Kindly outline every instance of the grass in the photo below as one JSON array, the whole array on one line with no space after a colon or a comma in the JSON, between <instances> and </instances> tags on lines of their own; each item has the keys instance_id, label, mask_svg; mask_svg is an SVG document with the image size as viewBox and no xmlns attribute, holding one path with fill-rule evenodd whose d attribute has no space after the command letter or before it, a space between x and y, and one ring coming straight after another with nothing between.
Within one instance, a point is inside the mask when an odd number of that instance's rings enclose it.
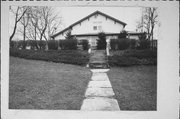
<instances>
[{"instance_id":1,"label":"grass","mask_svg":"<svg viewBox=\"0 0 180 119\"><path fill-rule=\"evenodd\" d=\"M57 63L48 62L31 60L22 59L20 58L10 57L10 68L9 91L9 108L12 109L47 109L70 110L79 110L81 105L84 98L84 94L89 80L91 75L91 73L87 68L79 66Z\"/></svg>"},{"instance_id":2,"label":"grass","mask_svg":"<svg viewBox=\"0 0 180 119\"><path fill-rule=\"evenodd\" d=\"M122 68L117 67L111 68L112 69L108 72L108 76L110 80L117 99L121 110L126 110L145 111L156 110L157 96L157 71L156 66L134 66L132 67L120 67Z\"/></svg>"},{"instance_id":3,"label":"grass","mask_svg":"<svg viewBox=\"0 0 180 119\"><path fill-rule=\"evenodd\" d=\"M87 51L79 50L51 50L47 51L41 50L24 50L14 49L10 49L10 56L18 57L27 59L38 60L53 62L59 63L63 63L79 65L86 65L89 61L89 55Z\"/></svg>"}]
</instances>

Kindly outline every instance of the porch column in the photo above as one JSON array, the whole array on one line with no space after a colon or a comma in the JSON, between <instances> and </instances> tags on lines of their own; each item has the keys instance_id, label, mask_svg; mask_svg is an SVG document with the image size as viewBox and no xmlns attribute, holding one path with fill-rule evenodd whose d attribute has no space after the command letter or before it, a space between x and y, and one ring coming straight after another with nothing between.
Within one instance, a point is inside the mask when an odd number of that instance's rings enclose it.
<instances>
[{"instance_id":1,"label":"porch column","mask_svg":"<svg viewBox=\"0 0 180 119\"><path fill-rule=\"evenodd\" d=\"M106 39L106 50L107 56L111 55L109 54L110 44L110 39L108 39L110 38Z\"/></svg>"},{"instance_id":2,"label":"porch column","mask_svg":"<svg viewBox=\"0 0 180 119\"><path fill-rule=\"evenodd\" d=\"M88 52L90 55L91 51L91 37L88 41Z\"/></svg>"}]
</instances>

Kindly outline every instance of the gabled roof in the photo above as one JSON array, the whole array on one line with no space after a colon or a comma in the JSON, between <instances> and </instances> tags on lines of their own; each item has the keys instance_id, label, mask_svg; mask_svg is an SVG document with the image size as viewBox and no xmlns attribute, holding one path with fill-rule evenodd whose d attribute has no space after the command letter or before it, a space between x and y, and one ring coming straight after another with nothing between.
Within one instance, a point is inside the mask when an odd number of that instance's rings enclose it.
<instances>
[{"instance_id":1,"label":"gabled roof","mask_svg":"<svg viewBox=\"0 0 180 119\"><path fill-rule=\"evenodd\" d=\"M94 15L99 14L108 18L116 22L122 24L125 28L126 25L127 24L117 19L110 16L99 11L96 11L91 14L87 16L76 22L72 24L68 27L61 31L51 36L53 38L66 31L69 29L70 29L74 26L89 18Z\"/></svg>"}]
</instances>

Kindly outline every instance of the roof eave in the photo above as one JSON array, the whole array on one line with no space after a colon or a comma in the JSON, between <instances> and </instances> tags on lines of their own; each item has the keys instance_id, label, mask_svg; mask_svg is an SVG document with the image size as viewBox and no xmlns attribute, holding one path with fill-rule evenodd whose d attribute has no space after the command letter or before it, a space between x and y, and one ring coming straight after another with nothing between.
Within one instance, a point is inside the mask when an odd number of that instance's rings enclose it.
<instances>
[{"instance_id":1,"label":"roof eave","mask_svg":"<svg viewBox=\"0 0 180 119\"><path fill-rule=\"evenodd\" d=\"M76 22L72 24L68 27L61 31L51 36L53 38L66 31L79 23L80 23L85 20L96 14L98 14L98 13L104 16L108 17L113 20L123 25L123 27L124 29L127 24L117 19L110 16L99 11L96 11L87 16Z\"/></svg>"}]
</instances>

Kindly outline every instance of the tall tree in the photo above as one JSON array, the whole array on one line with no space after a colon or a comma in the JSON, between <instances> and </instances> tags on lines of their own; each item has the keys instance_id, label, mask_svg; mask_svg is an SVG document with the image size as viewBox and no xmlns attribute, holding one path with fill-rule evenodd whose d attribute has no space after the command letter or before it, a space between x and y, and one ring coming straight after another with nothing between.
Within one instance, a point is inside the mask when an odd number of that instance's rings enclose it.
<instances>
[{"instance_id":1,"label":"tall tree","mask_svg":"<svg viewBox=\"0 0 180 119\"><path fill-rule=\"evenodd\" d=\"M47 45L49 38L50 40L50 35L52 35L54 33L61 22L60 20L61 20L59 16L58 18L58 14L55 14L54 9L51 7L38 7L38 15L39 13L38 19L39 19L37 23L37 27L36 25L39 35L39 39L40 41L44 38L46 42L46 46L49 46Z\"/></svg>"},{"instance_id":2,"label":"tall tree","mask_svg":"<svg viewBox=\"0 0 180 119\"><path fill-rule=\"evenodd\" d=\"M29 13L30 17L30 24L28 28L28 35L31 39L35 41L36 45L35 44L36 49L39 49L37 42L37 36L39 35L37 31L38 23L40 14L39 11L39 7L35 6L33 8L32 6L29 10L30 15Z\"/></svg>"},{"instance_id":3,"label":"tall tree","mask_svg":"<svg viewBox=\"0 0 180 119\"><path fill-rule=\"evenodd\" d=\"M23 7L20 7L19 6L16 8L16 10L12 9L12 7L10 6L10 10L15 15L14 28L13 28L13 31L12 34L10 35L9 41L11 42L16 32L16 29L17 29L17 25L19 21L22 19L23 16L24 16L24 14L26 13L27 9L23 9ZM22 9L23 9L23 10Z\"/></svg>"},{"instance_id":4,"label":"tall tree","mask_svg":"<svg viewBox=\"0 0 180 119\"><path fill-rule=\"evenodd\" d=\"M24 11L25 9L26 11L21 20L20 21L20 22L23 27L22 31L23 37L23 47L21 48L25 49L26 47L26 36L27 38L26 32L29 22L30 17L29 16L29 7L25 6L24 5L22 10Z\"/></svg>"},{"instance_id":5,"label":"tall tree","mask_svg":"<svg viewBox=\"0 0 180 119\"><path fill-rule=\"evenodd\" d=\"M140 21L138 21L137 25L137 29L142 32L146 32L147 34L148 41L149 40L153 40L154 30L155 24L156 26L158 14L157 13L157 8L153 8L149 7L147 8L143 8L142 12L142 16Z\"/></svg>"}]
</instances>

